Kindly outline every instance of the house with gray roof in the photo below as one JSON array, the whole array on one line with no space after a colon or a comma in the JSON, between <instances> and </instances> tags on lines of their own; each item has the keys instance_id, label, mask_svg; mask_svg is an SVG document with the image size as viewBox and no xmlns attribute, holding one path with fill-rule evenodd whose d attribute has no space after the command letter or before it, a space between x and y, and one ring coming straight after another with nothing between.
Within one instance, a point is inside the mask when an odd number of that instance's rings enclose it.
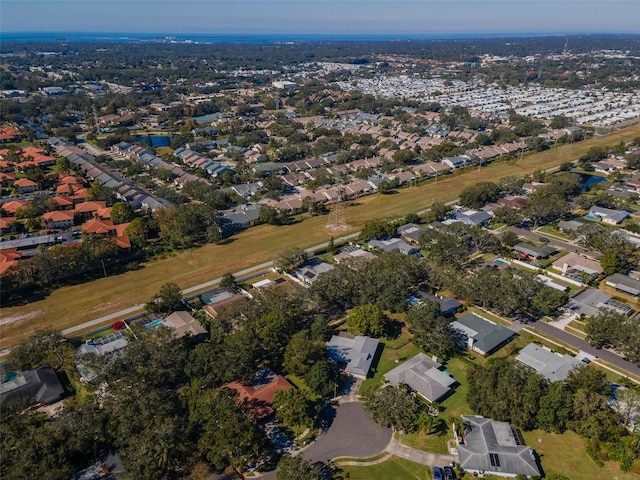
<instances>
[{"instance_id":1,"label":"house with gray roof","mask_svg":"<svg viewBox=\"0 0 640 480\"><path fill-rule=\"evenodd\" d=\"M462 419L465 425L465 430L460 436L456 435L457 447L461 469L474 475L481 476L487 474L505 477L515 477L519 475L524 475L528 478L541 476L541 470L535 452L524 444L519 434L506 422L498 422L486 417L462 415Z\"/></svg>"},{"instance_id":2,"label":"house with gray roof","mask_svg":"<svg viewBox=\"0 0 640 480\"><path fill-rule=\"evenodd\" d=\"M629 213L626 211L616 210L599 207L594 205L590 209L588 214L586 218L597 220L601 221L608 224L615 225L619 224L627 218L629 217Z\"/></svg>"},{"instance_id":3,"label":"house with gray roof","mask_svg":"<svg viewBox=\"0 0 640 480\"><path fill-rule=\"evenodd\" d=\"M363 336L345 336L343 334L339 336L334 335L327 344L328 357L337 362L345 365L344 370L353 375L360 378L366 378L376 353L379 344L378 340Z\"/></svg>"},{"instance_id":4,"label":"house with gray roof","mask_svg":"<svg viewBox=\"0 0 640 480\"><path fill-rule=\"evenodd\" d=\"M292 279L305 286L309 286L313 284L321 274L335 269L334 265L325 262L318 258L312 258L303 265L295 270L291 276Z\"/></svg>"},{"instance_id":5,"label":"house with gray roof","mask_svg":"<svg viewBox=\"0 0 640 480\"><path fill-rule=\"evenodd\" d=\"M458 222L473 226L480 226L491 219L492 217L490 214L484 211L479 211L466 208L463 207L456 210L452 218L452 219L445 221L444 223Z\"/></svg>"},{"instance_id":6,"label":"house with gray roof","mask_svg":"<svg viewBox=\"0 0 640 480\"><path fill-rule=\"evenodd\" d=\"M451 386L457 382L452 377L441 370L442 365L433 360L423 353L420 353L385 374L386 380L392 385L396 386L401 383L406 384L423 397L430 402L436 402L451 393Z\"/></svg>"},{"instance_id":7,"label":"house with gray roof","mask_svg":"<svg viewBox=\"0 0 640 480\"><path fill-rule=\"evenodd\" d=\"M422 236L425 233L426 229L412 223L408 223L397 228L397 234L404 240L411 243L419 244Z\"/></svg>"},{"instance_id":8,"label":"house with gray roof","mask_svg":"<svg viewBox=\"0 0 640 480\"><path fill-rule=\"evenodd\" d=\"M36 403L52 404L62 399L64 393L64 389L59 380L56 373L51 367L45 366L41 366L34 369L22 372L16 372L16 377L10 380L0 383L0 406L4 405L7 401L17 398L27 398L32 400Z\"/></svg>"},{"instance_id":9,"label":"house with gray roof","mask_svg":"<svg viewBox=\"0 0 640 480\"><path fill-rule=\"evenodd\" d=\"M419 249L410 245L404 241L398 238L392 238L385 240L380 240L374 239L369 241L368 246L371 248L376 248L384 252L391 252L397 250L401 252L406 255L420 255Z\"/></svg>"},{"instance_id":10,"label":"house with gray roof","mask_svg":"<svg viewBox=\"0 0 640 480\"><path fill-rule=\"evenodd\" d=\"M473 313L468 313L448 324L454 330L456 342L462 347L483 355L488 355L507 343L514 337L515 332L501 325L499 325L485 318Z\"/></svg>"},{"instance_id":11,"label":"house with gray roof","mask_svg":"<svg viewBox=\"0 0 640 480\"><path fill-rule=\"evenodd\" d=\"M636 296L640 296L640 281L636 279L631 278L630 276L619 273L614 273L605 280L606 285L610 286L616 289L616 290Z\"/></svg>"},{"instance_id":12,"label":"house with gray roof","mask_svg":"<svg viewBox=\"0 0 640 480\"><path fill-rule=\"evenodd\" d=\"M453 315L462 305L462 303L456 299L451 297L442 297L422 291L416 291L409 299L409 303L413 305L422 303L424 301L431 301L439 304L440 308L440 312L444 315Z\"/></svg>"},{"instance_id":13,"label":"house with gray roof","mask_svg":"<svg viewBox=\"0 0 640 480\"><path fill-rule=\"evenodd\" d=\"M580 360L573 356L556 353L545 347L542 347L534 343L531 343L522 349L515 360L529 367L549 381L560 381L565 380L570 372L578 366L583 364Z\"/></svg>"},{"instance_id":14,"label":"house with gray roof","mask_svg":"<svg viewBox=\"0 0 640 480\"><path fill-rule=\"evenodd\" d=\"M523 254L529 257L538 258L546 258L553 254L558 250L550 246L546 245L539 246L535 245L525 242L520 242L513 247L514 250Z\"/></svg>"},{"instance_id":15,"label":"house with gray roof","mask_svg":"<svg viewBox=\"0 0 640 480\"><path fill-rule=\"evenodd\" d=\"M592 288L588 288L580 292L576 295L570 298L564 308L574 312L578 314L593 317L597 316L603 309L608 309L620 314L627 316L633 312L633 308L620 301L613 299L611 295L601 290Z\"/></svg>"}]
</instances>

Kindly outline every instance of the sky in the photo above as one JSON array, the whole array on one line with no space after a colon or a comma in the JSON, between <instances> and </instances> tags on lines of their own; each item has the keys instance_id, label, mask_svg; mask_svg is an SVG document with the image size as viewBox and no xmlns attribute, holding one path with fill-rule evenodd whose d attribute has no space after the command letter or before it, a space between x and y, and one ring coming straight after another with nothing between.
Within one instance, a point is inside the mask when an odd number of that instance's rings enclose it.
<instances>
[{"instance_id":1,"label":"sky","mask_svg":"<svg viewBox=\"0 0 640 480\"><path fill-rule=\"evenodd\" d=\"M148 0L0 0L0 32L86 32L184 34L321 34L334 35L409 34L414 35L516 33L640 33L640 0L363 0Z\"/></svg>"}]
</instances>

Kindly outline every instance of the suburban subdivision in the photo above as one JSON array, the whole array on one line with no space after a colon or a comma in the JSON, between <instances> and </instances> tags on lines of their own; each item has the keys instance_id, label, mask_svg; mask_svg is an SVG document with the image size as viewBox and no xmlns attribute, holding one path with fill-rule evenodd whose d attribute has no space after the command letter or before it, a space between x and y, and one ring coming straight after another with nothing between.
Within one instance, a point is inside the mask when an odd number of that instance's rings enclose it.
<instances>
[{"instance_id":1,"label":"suburban subdivision","mask_svg":"<svg viewBox=\"0 0 640 480\"><path fill-rule=\"evenodd\" d=\"M579 480L640 479L640 41L638 35L574 36L489 39L216 43L164 38L140 41L2 41L0 69L0 475L8 479L350 479L444 480L480 478Z\"/></svg>"}]
</instances>

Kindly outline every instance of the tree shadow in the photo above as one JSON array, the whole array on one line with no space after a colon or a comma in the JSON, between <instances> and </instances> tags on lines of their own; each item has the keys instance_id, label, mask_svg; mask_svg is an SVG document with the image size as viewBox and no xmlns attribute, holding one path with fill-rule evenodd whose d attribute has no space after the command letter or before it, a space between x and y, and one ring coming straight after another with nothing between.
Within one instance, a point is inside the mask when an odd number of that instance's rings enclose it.
<instances>
[{"instance_id":1,"label":"tree shadow","mask_svg":"<svg viewBox=\"0 0 640 480\"><path fill-rule=\"evenodd\" d=\"M428 433L433 434L440 436L443 436L448 434L448 427L446 422L441 418L437 418L432 427L431 431Z\"/></svg>"}]
</instances>

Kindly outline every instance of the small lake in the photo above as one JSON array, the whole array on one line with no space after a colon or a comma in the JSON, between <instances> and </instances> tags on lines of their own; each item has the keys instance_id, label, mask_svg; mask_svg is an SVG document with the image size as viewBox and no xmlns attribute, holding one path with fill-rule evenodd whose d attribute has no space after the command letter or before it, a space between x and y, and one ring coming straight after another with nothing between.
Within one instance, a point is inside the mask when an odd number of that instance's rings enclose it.
<instances>
[{"instance_id":1,"label":"small lake","mask_svg":"<svg viewBox=\"0 0 640 480\"><path fill-rule=\"evenodd\" d=\"M582 187L581 191L583 192L589 190L590 187L596 184L607 181L607 179L603 177L588 174L578 173L573 172L571 173L580 177L582 182Z\"/></svg>"},{"instance_id":2,"label":"small lake","mask_svg":"<svg viewBox=\"0 0 640 480\"><path fill-rule=\"evenodd\" d=\"M171 137L167 136L147 136L143 137L135 137L134 140L136 142L144 145L148 145L150 139L152 147L169 147L171 143Z\"/></svg>"}]
</instances>

